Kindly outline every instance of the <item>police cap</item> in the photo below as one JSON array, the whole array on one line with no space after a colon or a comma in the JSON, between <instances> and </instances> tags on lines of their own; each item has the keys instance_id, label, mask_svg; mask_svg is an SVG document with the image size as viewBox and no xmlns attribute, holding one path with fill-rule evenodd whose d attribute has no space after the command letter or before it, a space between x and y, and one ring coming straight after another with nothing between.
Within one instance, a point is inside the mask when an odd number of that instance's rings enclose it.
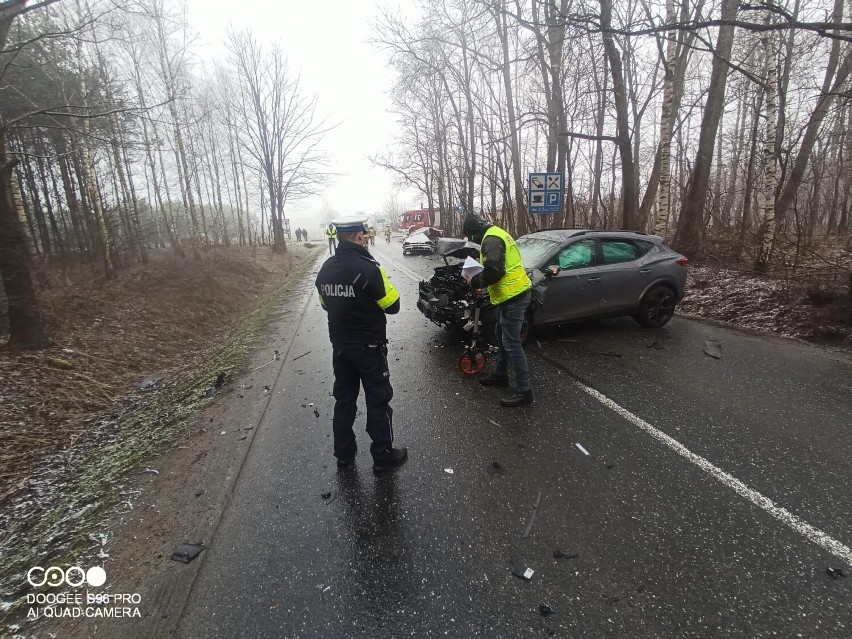
<instances>
[{"instance_id":1,"label":"police cap","mask_svg":"<svg viewBox=\"0 0 852 639\"><path fill-rule=\"evenodd\" d=\"M366 218L362 217L346 217L333 220L331 222L335 227L338 233L356 233L362 231L366 231L366 225L365 227Z\"/></svg>"}]
</instances>

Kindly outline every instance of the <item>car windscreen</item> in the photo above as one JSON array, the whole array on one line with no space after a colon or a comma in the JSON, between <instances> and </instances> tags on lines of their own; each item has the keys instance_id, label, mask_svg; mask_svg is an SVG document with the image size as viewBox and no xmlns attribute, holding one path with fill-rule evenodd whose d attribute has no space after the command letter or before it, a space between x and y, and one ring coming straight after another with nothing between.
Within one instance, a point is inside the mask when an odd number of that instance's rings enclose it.
<instances>
[{"instance_id":1,"label":"car windscreen","mask_svg":"<svg viewBox=\"0 0 852 639\"><path fill-rule=\"evenodd\" d=\"M527 236L525 236L517 239L516 244L521 254L522 262L526 268L538 268L542 263L554 253L559 246L559 242Z\"/></svg>"}]
</instances>

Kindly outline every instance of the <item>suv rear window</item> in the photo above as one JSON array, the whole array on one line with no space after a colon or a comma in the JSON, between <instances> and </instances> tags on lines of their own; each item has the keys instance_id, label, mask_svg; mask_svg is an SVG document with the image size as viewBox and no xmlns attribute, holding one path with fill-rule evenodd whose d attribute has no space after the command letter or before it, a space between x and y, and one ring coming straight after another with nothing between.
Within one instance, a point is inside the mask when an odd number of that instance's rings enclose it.
<instances>
[{"instance_id":1,"label":"suv rear window","mask_svg":"<svg viewBox=\"0 0 852 639\"><path fill-rule=\"evenodd\" d=\"M601 245L604 264L612 264L632 261L637 259L645 252L640 252L639 248L631 240L617 239L601 239Z\"/></svg>"}]
</instances>

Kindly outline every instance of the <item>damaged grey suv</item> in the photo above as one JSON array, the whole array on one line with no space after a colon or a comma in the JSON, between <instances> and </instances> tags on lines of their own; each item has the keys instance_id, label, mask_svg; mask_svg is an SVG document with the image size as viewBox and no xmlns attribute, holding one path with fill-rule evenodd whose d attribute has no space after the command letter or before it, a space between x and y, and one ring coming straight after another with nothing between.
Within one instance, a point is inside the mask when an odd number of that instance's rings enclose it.
<instances>
[{"instance_id":1,"label":"damaged grey suv","mask_svg":"<svg viewBox=\"0 0 852 639\"><path fill-rule=\"evenodd\" d=\"M527 321L531 328L595 318L631 316L644 327L661 327L671 319L685 292L688 259L665 245L660 237L637 232L570 229L551 229L532 233L518 238L517 243L524 264L533 281L533 293Z\"/></svg>"}]
</instances>

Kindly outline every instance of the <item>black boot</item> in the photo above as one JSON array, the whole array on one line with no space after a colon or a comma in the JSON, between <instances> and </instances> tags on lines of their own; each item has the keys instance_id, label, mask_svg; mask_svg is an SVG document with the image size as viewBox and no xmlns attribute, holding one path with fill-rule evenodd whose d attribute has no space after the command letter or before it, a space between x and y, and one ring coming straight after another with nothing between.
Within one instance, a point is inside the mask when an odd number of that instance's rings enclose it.
<instances>
[{"instance_id":1,"label":"black boot","mask_svg":"<svg viewBox=\"0 0 852 639\"><path fill-rule=\"evenodd\" d=\"M480 378L479 381L480 384L486 386L509 386L509 381L508 376L501 376L492 374Z\"/></svg>"},{"instance_id":2,"label":"black boot","mask_svg":"<svg viewBox=\"0 0 852 639\"><path fill-rule=\"evenodd\" d=\"M408 458L407 448L390 448L385 454L374 458L374 464L373 469L374 473L381 473L403 464Z\"/></svg>"},{"instance_id":3,"label":"black boot","mask_svg":"<svg viewBox=\"0 0 852 639\"><path fill-rule=\"evenodd\" d=\"M526 391L518 391L506 398L501 398L500 402L503 407L514 407L521 406L532 403L533 399L533 394L531 390Z\"/></svg>"}]
</instances>

